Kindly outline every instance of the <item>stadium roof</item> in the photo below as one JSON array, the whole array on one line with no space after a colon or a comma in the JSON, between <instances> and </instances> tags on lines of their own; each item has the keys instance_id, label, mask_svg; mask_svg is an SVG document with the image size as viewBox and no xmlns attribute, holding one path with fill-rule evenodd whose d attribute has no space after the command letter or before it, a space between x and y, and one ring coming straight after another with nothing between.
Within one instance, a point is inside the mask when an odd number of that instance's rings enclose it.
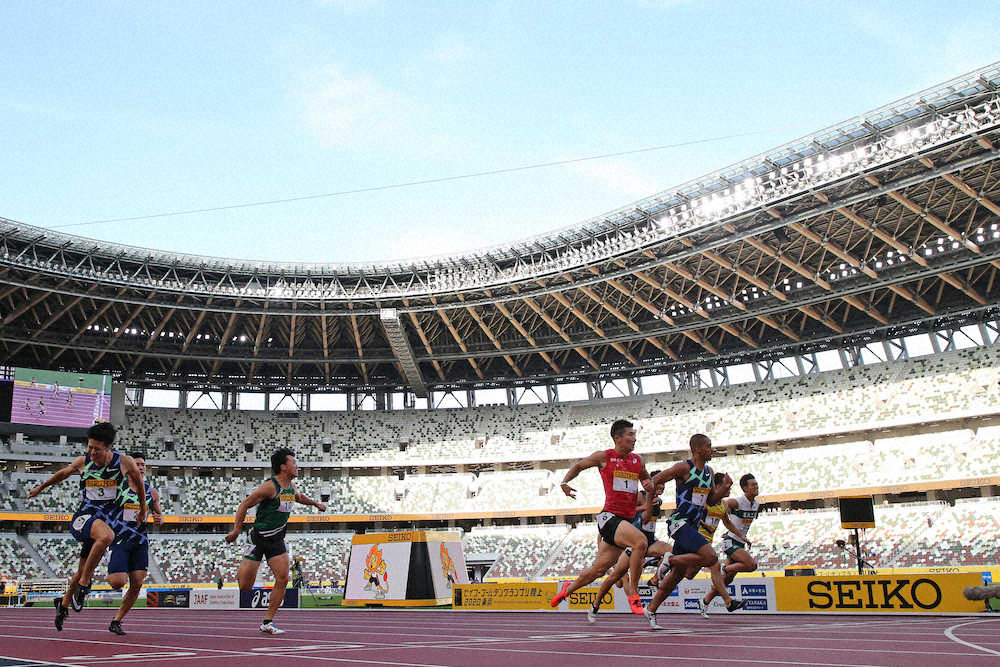
<instances>
[{"instance_id":1,"label":"stadium roof","mask_svg":"<svg viewBox=\"0 0 1000 667\"><path fill-rule=\"evenodd\" d=\"M139 386L318 389L485 386L696 368L729 360L769 357L996 317L1000 260L1000 62L583 223L507 245L467 253L382 264L266 263L177 254L86 239L0 218L0 342L8 365L111 373Z\"/></svg>"}]
</instances>

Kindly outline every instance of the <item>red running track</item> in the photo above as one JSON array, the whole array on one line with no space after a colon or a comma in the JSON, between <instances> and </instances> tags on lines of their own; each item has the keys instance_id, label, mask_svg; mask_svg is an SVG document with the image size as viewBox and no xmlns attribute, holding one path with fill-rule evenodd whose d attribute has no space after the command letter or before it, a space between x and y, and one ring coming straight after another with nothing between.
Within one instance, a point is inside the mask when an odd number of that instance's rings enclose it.
<instances>
[{"instance_id":1,"label":"red running track","mask_svg":"<svg viewBox=\"0 0 1000 667\"><path fill-rule=\"evenodd\" d=\"M52 609L36 608L0 610L0 665L45 664L70 665L186 665L192 667L241 667L319 664L398 665L417 667L491 667L499 665L562 667L596 664L622 665L624 658L656 665L694 665L708 667L755 667L776 666L995 667L1000 664L1000 616L894 616L716 615L707 621L696 615L660 614L663 631L650 631L643 618L620 614L603 614L595 625L588 625L584 614L357 610L282 610L275 622L288 633L276 637L257 633L261 610L212 611L175 609L135 609L123 624L129 635L121 638L106 631L114 609L85 609L80 615L71 612L63 632L54 630Z\"/></svg>"}]
</instances>

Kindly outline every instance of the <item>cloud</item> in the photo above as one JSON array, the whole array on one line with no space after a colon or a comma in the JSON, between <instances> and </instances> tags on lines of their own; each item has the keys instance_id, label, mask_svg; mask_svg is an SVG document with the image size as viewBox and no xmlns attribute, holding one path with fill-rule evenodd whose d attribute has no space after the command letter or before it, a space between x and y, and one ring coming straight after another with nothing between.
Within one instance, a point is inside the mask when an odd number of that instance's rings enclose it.
<instances>
[{"instance_id":1,"label":"cloud","mask_svg":"<svg viewBox=\"0 0 1000 667\"><path fill-rule=\"evenodd\" d=\"M414 102L401 93L381 85L374 77L365 74L355 75L348 74L341 65L331 64L313 71L301 77L296 93L302 108L303 118L311 133L326 147L359 147L390 142L400 133L406 119L413 109Z\"/></svg>"}]
</instances>

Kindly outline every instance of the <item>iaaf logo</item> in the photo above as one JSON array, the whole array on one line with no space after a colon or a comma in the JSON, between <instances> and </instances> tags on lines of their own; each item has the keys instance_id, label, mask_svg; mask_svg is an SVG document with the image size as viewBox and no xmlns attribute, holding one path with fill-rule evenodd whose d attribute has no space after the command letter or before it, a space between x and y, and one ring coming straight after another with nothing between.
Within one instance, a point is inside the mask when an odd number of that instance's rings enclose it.
<instances>
[{"instance_id":1,"label":"iaaf logo","mask_svg":"<svg viewBox=\"0 0 1000 667\"><path fill-rule=\"evenodd\" d=\"M741 585L740 588L742 596L749 596L766 597L766 585L755 584L753 585Z\"/></svg>"}]
</instances>

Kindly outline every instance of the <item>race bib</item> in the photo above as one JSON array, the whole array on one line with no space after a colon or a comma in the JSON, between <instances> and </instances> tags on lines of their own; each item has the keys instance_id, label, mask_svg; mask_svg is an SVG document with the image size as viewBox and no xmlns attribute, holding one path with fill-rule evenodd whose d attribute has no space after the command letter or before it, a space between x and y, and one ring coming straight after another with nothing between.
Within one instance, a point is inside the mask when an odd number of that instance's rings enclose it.
<instances>
[{"instance_id":1,"label":"race bib","mask_svg":"<svg viewBox=\"0 0 1000 667\"><path fill-rule=\"evenodd\" d=\"M619 470L615 470L613 474L612 490L616 491L630 493L638 493L638 483L639 477L637 473Z\"/></svg>"},{"instance_id":2,"label":"race bib","mask_svg":"<svg viewBox=\"0 0 1000 667\"><path fill-rule=\"evenodd\" d=\"M116 480L102 479L89 479L85 481L85 497L90 500L95 501L107 501L116 499L118 486Z\"/></svg>"},{"instance_id":3,"label":"race bib","mask_svg":"<svg viewBox=\"0 0 1000 667\"><path fill-rule=\"evenodd\" d=\"M694 487L692 490L691 503L696 506L701 507L705 507L710 490L709 488L703 487Z\"/></svg>"},{"instance_id":4,"label":"race bib","mask_svg":"<svg viewBox=\"0 0 1000 667\"><path fill-rule=\"evenodd\" d=\"M123 508L123 518L126 522L137 523L137 516L141 506L137 503L126 503Z\"/></svg>"},{"instance_id":5,"label":"race bib","mask_svg":"<svg viewBox=\"0 0 1000 667\"><path fill-rule=\"evenodd\" d=\"M83 530L92 515L90 514L84 514L76 517L73 522L73 529L79 532Z\"/></svg>"},{"instance_id":6,"label":"race bib","mask_svg":"<svg viewBox=\"0 0 1000 667\"><path fill-rule=\"evenodd\" d=\"M283 493L278 496L279 502L277 511L282 512L290 512L293 510L293 506L295 502L295 493Z\"/></svg>"}]
</instances>

